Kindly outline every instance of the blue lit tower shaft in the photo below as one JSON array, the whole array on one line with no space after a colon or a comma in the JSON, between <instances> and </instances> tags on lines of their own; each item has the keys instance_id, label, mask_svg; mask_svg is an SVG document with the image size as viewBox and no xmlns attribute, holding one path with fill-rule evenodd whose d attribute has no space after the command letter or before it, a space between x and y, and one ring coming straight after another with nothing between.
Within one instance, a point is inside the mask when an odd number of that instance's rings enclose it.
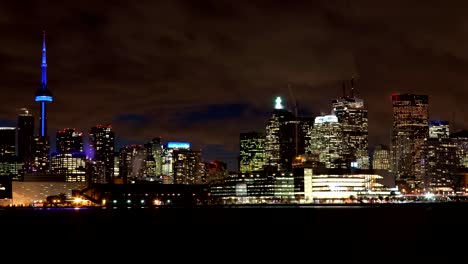
<instances>
[{"instance_id":1,"label":"blue lit tower shaft","mask_svg":"<svg viewBox=\"0 0 468 264\"><path fill-rule=\"evenodd\" d=\"M40 102L41 106L40 123L40 134L43 139L47 136L47 119L46 102L53 102L53 97L50 91L47 86L47 71L46 52L46 48L45 31L43 31L42 55L41 66L41 84L40 88L36 91L35 98L35 102Z\"/></svg>"}]
</instances>

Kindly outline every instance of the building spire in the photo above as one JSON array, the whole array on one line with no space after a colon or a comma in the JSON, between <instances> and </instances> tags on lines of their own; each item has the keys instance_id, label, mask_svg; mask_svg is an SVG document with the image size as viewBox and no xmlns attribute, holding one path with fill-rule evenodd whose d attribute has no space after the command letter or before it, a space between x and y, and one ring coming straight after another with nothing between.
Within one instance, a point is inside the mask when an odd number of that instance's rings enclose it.
<instances>
[{"instance_id":1,"label":"building spire","mask_svg":"<svg viewBox=\"0 0 468 264\"><path fill-rule=\"evenodd\" d=\"M43 39L42 44L42 51L41 70L41 88L42 90L46 90L47 88L47 71L46 52L46 34L45 30L43 30L42 35Z\"/></svg>"},{"instance_id":2,"label":"building spire","mask_svg":"<svg viewBox=\"0 0 468 264\"><path fill-rule=\"evenodd\" d=\"M354 84L354 76L352 76L351 81L351 86L350 97L353 98L354 98L354 87L355 89Z\"/></svg>"}]
</instances>

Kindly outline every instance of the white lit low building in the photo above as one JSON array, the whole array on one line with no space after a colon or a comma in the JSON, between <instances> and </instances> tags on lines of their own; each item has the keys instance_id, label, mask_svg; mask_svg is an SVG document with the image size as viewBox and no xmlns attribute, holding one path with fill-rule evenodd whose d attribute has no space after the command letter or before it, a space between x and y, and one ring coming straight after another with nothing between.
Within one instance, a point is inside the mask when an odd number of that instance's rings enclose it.
<instances>
[{"instance_id":1,"label":"white lit low building","mask_svg":"<svg viewBox=\"0 0 468 264\"><path fill-rule=\"evenodd\" d=\"M306 202L312 202L317 200L338 201L353 198L368 197L389 196L395 194L395 190L388 188L377 182L379 180L383 178L382 176L375 174L370 170L345 171L341 170L328 170L314 173L312 168L304 168L304 194Z\"/></svg>"},{"instance_id":2,"label":"white lit low building","mask_svg":"<svg viewBox=\"0 0 468 264\"><path fill-rule=\"evenodd\" d=\"M44 203L48 196L63 194L70 200L72 199L72 190L81 190L88 186L86 182L65 182L65 176L61 175L40 175L26 174L22 181L12 181L12 193L11 206L28 206Z\"/></svg>"}]
</instances>

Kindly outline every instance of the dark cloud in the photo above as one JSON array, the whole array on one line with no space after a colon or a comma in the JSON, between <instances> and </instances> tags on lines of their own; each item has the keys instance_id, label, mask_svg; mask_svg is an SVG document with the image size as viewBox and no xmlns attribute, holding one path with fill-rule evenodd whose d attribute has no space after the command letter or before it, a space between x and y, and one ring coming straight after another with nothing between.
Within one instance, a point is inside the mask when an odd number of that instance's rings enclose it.
<instances>
[{"instance_id":1,"label":"dark cloud","mask_svg":"<svg viewBox=\"0 0 468 264\"><path fill-rule=\"evenodd\" d=\"M221 145L231 154L237 152L239 132L250 130L263 130L275 96L280 95L289 99L295 95L302 113L330 112L330 100L341 95L341 81L355 76L357 80L357 94L365 100L369 110L370 142L388 144L392 117L390 97L391 92L425 93L430 96L430 115L435 119L454 120L458 128L467 128L468 122L464 108L468 81L468 20L465 14L468 3L461 1L308 1L84 1L5 1L0 4L0 69L3 76L0 80L1 94L0 119L15 120L17 108L27 107L38 110L33 101L33 95L40 82L40 39L42 30L47 29L49 87L54 94L55 101L49 107L50 134L57 128L72 127L85 131L97 123L112 123L121 142L143 142L157 136L170 140L188 140L199 148L210 146L218 152ZM294 95L289 94L287 83L292 84Z\"/></svg>"}]
</instances>

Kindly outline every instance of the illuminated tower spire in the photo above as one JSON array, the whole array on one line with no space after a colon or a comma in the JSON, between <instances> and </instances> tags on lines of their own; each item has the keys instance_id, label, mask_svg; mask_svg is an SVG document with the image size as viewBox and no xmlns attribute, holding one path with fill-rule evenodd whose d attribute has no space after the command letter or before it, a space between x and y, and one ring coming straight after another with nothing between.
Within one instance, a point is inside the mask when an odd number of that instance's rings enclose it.
<instances>
[{"instance_id":1,"label":"illuminated tower spire","mask_svg":"<svg viewBox=\"0 0 468 264\"><path fill-rule=\"evenodd\" d=\"M41 106L40 123L40 137L47 137L47 125L46 102L52 102L53 98L52 94L47 86L47 73L46 50L46 46L45 31L43 31L42 38L43 36L42 47L41 72L41 84L40 88L36 91L35 96L35 101L40 102Z\"/></svg>"}]
</instances>

